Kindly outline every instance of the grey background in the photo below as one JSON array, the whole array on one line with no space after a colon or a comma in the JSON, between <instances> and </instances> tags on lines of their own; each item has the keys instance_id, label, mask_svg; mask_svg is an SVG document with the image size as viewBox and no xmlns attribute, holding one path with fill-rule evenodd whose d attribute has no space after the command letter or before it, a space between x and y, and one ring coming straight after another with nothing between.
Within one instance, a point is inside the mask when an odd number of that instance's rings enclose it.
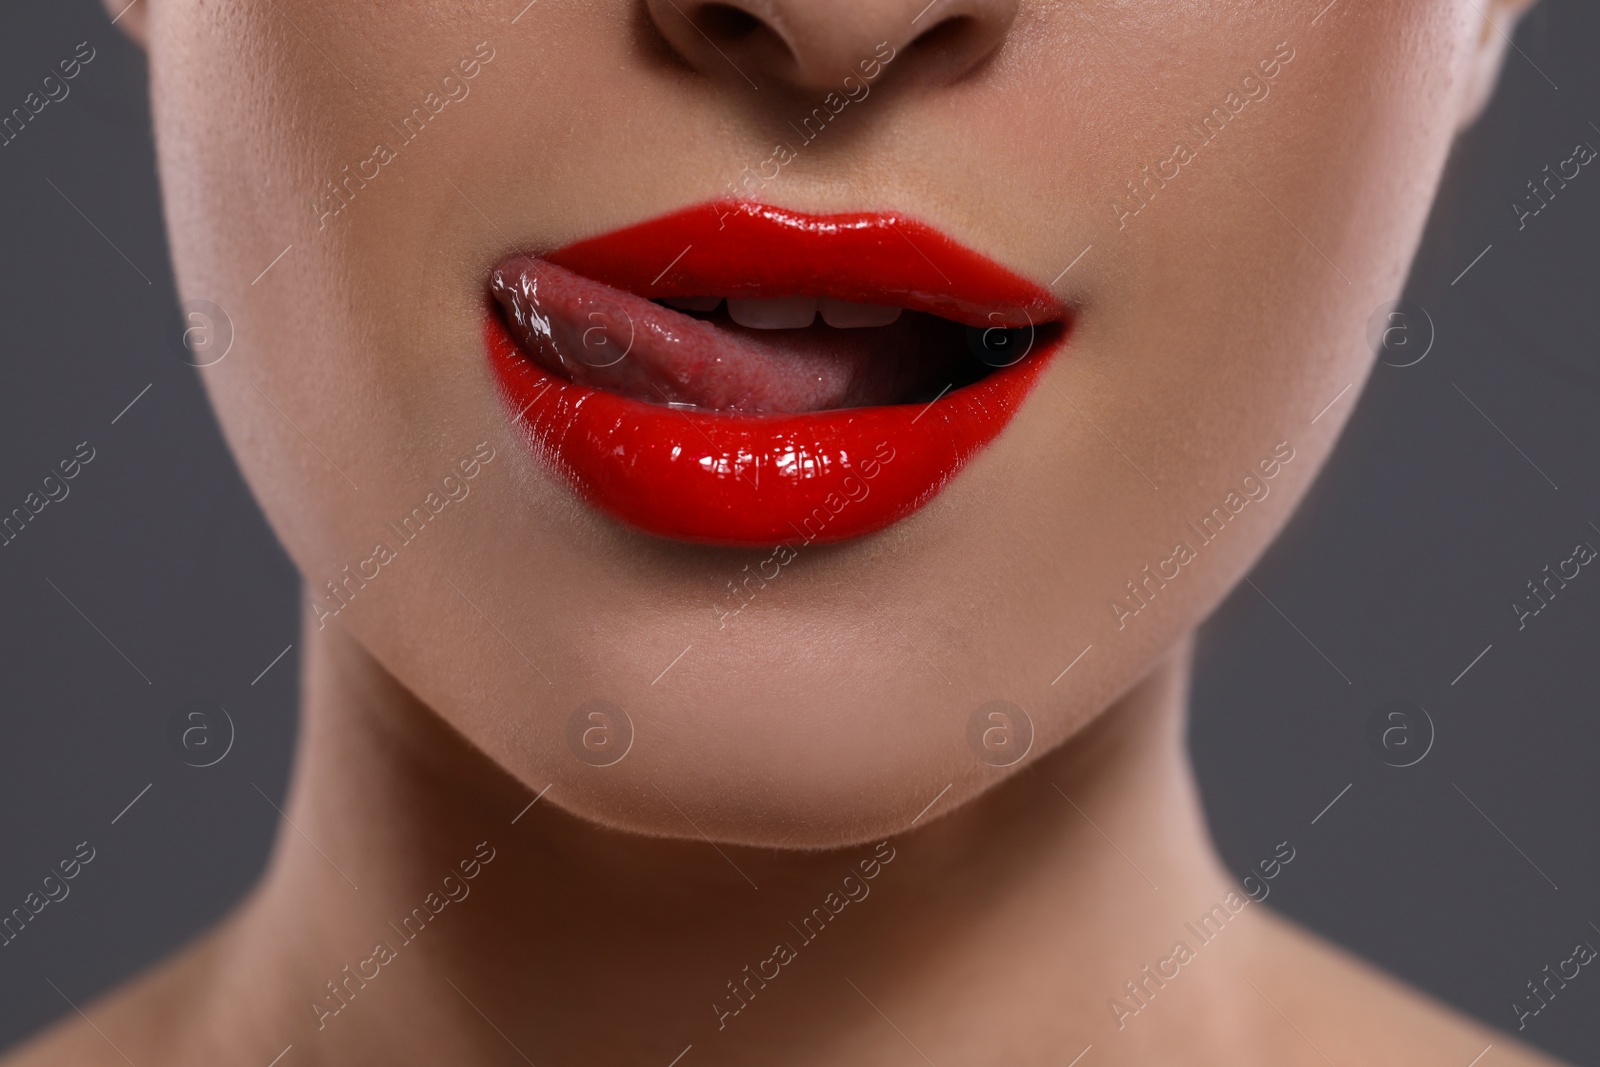
<instances>
[{"instance_id":1,"label":"grey background","mask_svg":"<svg viewBox=\"0 0 1600 1067\"><path fill-rule=\"evenodd\" d=\"M1430 314L1437 336L1427 360L1406 369L1379 366L1341 448L1287 534L1206 629L1191 739L1216 837L1237 875L1288 839L1297 857L1272 884L1271 905L1498 1028L1515 1029L1512 1003L1529 980L1585 939L1600 947L1596 694L1600 689L1600 568L1589 568L1520 633L1510 603L1581 539L1600 546L1600 386L1595 320L1600 168L1588 168L1520 233L1509 203L1581 139L1600 147L1600 9L1584 0L1548 0L1523 27L1491 114L1463 141L1407 295ZM8 912L81 840L98 850L62 904L48 906L0 956L0 1048L155 961L220 916L262 871L296 729L297 648L260 674L296 638L296 577L240 482L191 371L178 357L179 324L160 223L141 56L121 39L92 0L58 0L8 11L0 41L0 112L12 108L83 39L98 50L63 102L51 104L0 156L0 512L8 512L85 439L97 456L0 556L0 908ZM1600 1063L1600 976L1584 971L1521 1035L1576 1063ZM184 765L173 749L173 714L195 698L226 707L238 734L229 758L204 771ZM1426 708L1435 740L1422 763L1396 770L1367 742L1368 719L1394 698Z\"/></svg>"}]
</instances>

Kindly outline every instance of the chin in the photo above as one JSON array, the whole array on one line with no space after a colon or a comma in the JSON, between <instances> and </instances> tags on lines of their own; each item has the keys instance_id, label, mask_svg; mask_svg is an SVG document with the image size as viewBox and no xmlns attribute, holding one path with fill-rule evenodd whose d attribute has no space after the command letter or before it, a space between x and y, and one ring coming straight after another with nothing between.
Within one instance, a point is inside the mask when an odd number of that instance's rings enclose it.
<instances>
[{"instance_id":1,"label":"chin","mask_svg":"<svg viewBox=\"0 0 1600 1067\"><path fill-rule=\"evenodd\" d=\"M716 685L713 692L686 685L669 699L657 699L648 714L629 715L635 732L630 750L614 764L598 766L564 757L552 772L520 775L536 789L553 779L549 800L571 813L614 830L649 836L778 849L833 849L885 838L928 822L978 792L1004 773L978 763L962 744L964 716L953 707L907 705L903 692L875 693L847 683L833 687L814 677L785 694L761 690L780 686ZM548 747L527 754L530 763L543 764L550 756ZM567 742L558 751L568 758L573 746Z\"/></svg>"},{"instance_id":2,"label":"chin","mask_svg":"<svg viewBox=\"0 0 1600 1067\"><path fill-rule=\"evenodd\" d=\"M548 801L584 819L618 831L648 836L777 849L834 849L877 840L927 824L1005 777L1042 751L1042 737L1010 767L982 763L969 748L967 723L979 701L954 692L935 675L932 684L910 684L902 656L860 662L860 669L827 674L774 656L744 656L745 643L732 643L720 654L710 647L695 661L685 657L658 687L579 701L552 717L561 737L544 736L520 751L490 752L535 792L550 784Z\"/></svg>"}]
</instances>

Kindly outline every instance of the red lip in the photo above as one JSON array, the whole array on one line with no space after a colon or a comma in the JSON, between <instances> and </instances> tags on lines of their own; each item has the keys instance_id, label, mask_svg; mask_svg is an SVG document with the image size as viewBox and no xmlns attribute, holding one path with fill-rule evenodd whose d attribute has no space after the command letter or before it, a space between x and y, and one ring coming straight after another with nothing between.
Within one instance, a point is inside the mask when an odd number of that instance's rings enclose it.
<instances>
[{"instance_id":1,"label":"red lip","mask_svg":"<svg viewBox=\"0 0 1600 1067\"><path fill-rule=\"evenodd\" d=\"M710 203L573 244L545 257L558 271L515 256L495 272L496 297L509 308L516 281L535 303L515 305L512 324L492 310L484 331L490 361L515 420L528 431L535 454L592 505L635 528L673 539L734 546L837 542L882 529L925 505L1008 424L1067 332L1067 310L1051 293L921 223L895 215L862 213L816 216L749 202ZM715 328L639 300L710 295L737 297L814 296L912 309L976 327L1046 327L1013 335L1038 338L1025 358L928 401L751 415L740 410L739 359L706 358L694 336ZM558 341L588 335L611 307L626 308L630 346L641 331L663 365L638 372L668 401L682 383L690 396L730 396L727 411L656 403L622 394L613 370L592 372L558 351ZM871 380L837 395L876 395ZM537 363L517 340L543 347ZM697 354L687 367L674 362L685 349ZM583 383L599 377L615 392Z\"/></svg>"}]
</instances>

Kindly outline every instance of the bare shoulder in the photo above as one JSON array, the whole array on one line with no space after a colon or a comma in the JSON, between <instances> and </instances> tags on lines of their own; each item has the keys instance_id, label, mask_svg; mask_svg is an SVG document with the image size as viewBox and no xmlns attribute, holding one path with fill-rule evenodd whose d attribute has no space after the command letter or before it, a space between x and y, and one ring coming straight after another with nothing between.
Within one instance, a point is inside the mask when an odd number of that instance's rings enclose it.
<instances>
[{"instance_id":1,"label":"bare shoulder","mask_svg":"<svg viewBox=\"0 0 1600 1067\"><path fill-rule=\"evenodd\" d=\"M193 1019L194 1009L212 949L212 939L208 937L109 993L89 1003L79 1002L51 1026L0 1057L0 1067L126 1067L128 1063L157 1062L165 1058Z\"/></svg>"},{"instance_id":2,"label":"bare shoulder","mask_svg":"<svg viewBox=\"0 0 1600 1067\"><path fill-rule=\"evenodd\" d=\"M1301 1036L1332 1062L1416 1067L1563 1067L1559 1061L1502 1032L1471 1019L1286 919L1262 909L1273 962L1261 990L1277 1013L1303 1032Z\"/></svg>"}]
</instances>

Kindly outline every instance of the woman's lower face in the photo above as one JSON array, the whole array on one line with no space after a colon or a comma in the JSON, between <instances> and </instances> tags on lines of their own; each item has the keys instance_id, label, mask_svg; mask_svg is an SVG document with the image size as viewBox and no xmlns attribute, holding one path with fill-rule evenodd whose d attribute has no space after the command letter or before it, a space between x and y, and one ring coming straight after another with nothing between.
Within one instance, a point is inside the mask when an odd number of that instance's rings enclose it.
<instances>
[{"instance_id":1,"label":"woman's lower face","mask_svg":"<svg viewBox=\"0 0 1600 1067\"><path fill-rule=\"evenodd\" d=\"M220 305L235 329L229 356L200 372L245 475L304 576L310 626L343 628L407 688L510 772L576 814L623 830L759 844L838 846L904 830L937 794L948 808L1014 773L1082 728L1197 625L1279 530L1326 455L1370 366L1369 321L1399 290L1481 63L1483 17L1465 1L1011 2L720 5L506 0L358 5L285 0L258 6L151 0L149 43L165 204L182 297Z\"/></svg>"}]
</instances>

